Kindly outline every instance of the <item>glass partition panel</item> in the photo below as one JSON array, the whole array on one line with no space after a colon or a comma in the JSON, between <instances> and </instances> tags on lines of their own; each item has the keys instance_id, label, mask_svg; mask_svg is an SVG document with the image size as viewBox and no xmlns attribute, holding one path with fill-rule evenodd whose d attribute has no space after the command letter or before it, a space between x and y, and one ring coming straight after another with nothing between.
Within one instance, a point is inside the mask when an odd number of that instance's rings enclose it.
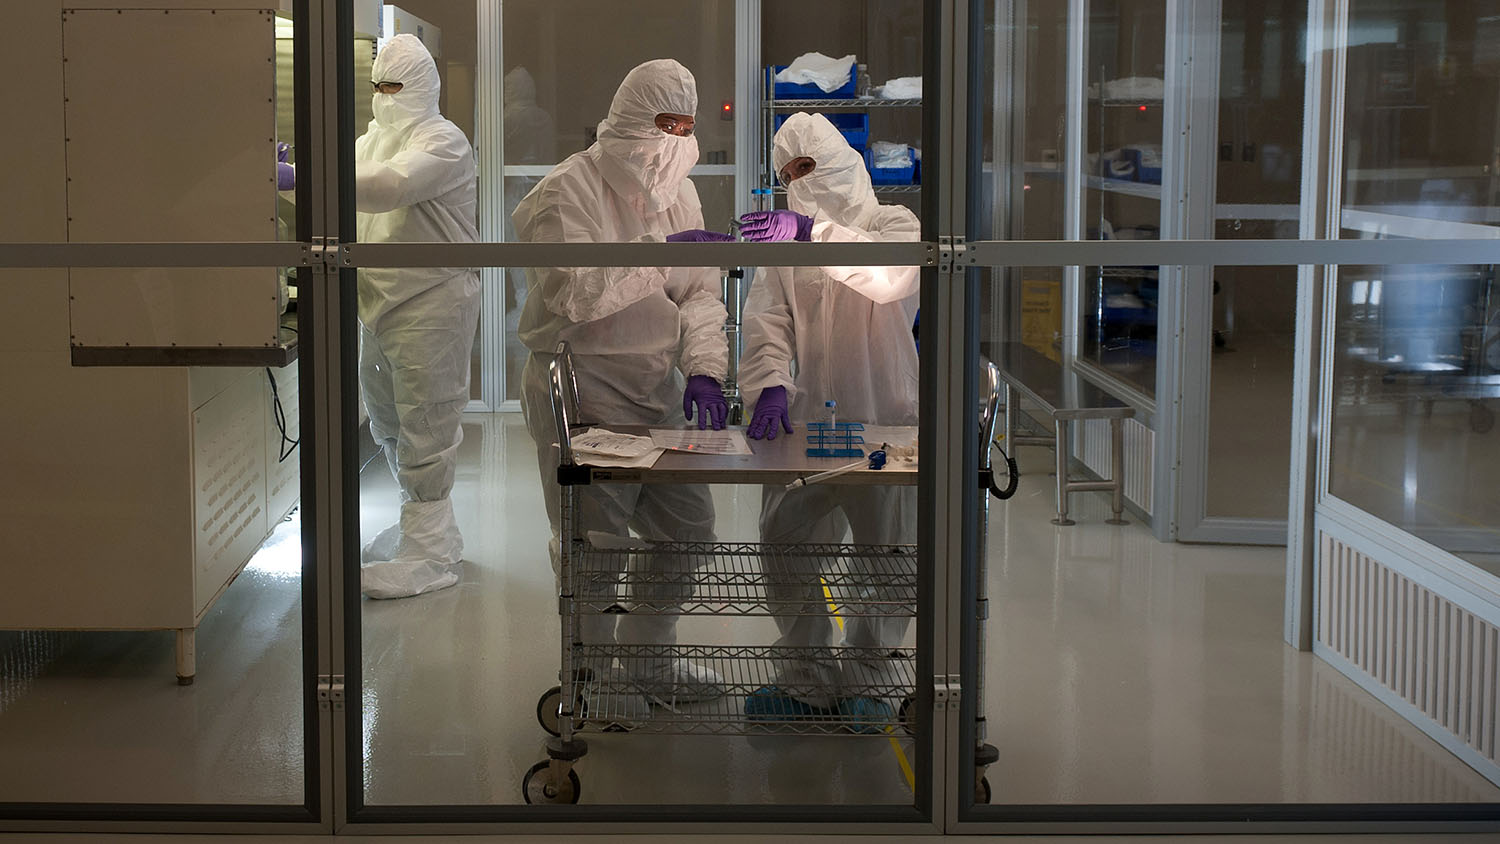
<instances>
[{"instance_id":1,"label":"glass partition panel","mask_svg":"<svg viewBox=\"0 0 1500 844\"><path fill-rule=\"evenodd\" d=\"M1206 479L1204 511L1207 516L1278 521L1286 518L1288 503L1287 467L1290 457L1297 271L1295 267L1223 267L1214 268L1211 299L1212 321L1207 428Z\"/></svg>"},{"instance_id":2,"label":"glass partition panel","mask_svg":"<svg viewBox=\"0 0 1500 844\"><path fill-rule=\"evenodd\" d=\"M751 409L771 401L762 394L778 378L790 386L787 433L757 439L754 426L732 425L724 433L683 424L684 385L676 367L719 376L706 344L726 344L723 331L696 332L683 354L606 353L593 344L614 342L622 328L592 338L574 335L567 358L529 350L522 369L522 414L464 414L451 484L438 504L402 494L406 484L425 497L421 472L402 467L400 446L381 454L376 442L363 432L360 475L362 579L366 599L360 603L362 799L370 809L581 802L589 805L760 804L913 806L918 747L908 729L916 718L915 444L916 346L910 333L917 298L877 306L873 324L829 327L817 313L776 325L790 346L768 345L777 295L796 295L792 280L818 268L762 268L744 315L753 340L740 362ZM645 468L625 474L646 482L618 485L606 468L588 486L558 486L559 439L549 367L570 360L577 374L577 404L565 385L562 400L575 434L596 426L647 437ZM437 565L423 556L420 515L440 507L460 560ZM868 361L829 372L837 331L873 332L887 338ZM578 759L571 779L551 777L548 747L575 737L587 739L587 755ZM711 451L742 446L747 458L650 451L651 437L686 437L682 447ZM705 268L672 272L694 277L705 302L719 305L721 271ZM893 376L907 386L872 405L854 383ZM799 477L860 465L865 471L818 480L805 490L784 488ZM863 454L885 444L891 462L884 473L870 472ZM519 316L523 336L546 330L527 305ZM633 337L658 320L650 309L634 308ZM595 451L574 454L575 462L608 466L617 460ZM669 469L677 483L654 483L655 474ZM677 316L669 322L670 347L677 347ZM529 284L557 270L527 270Z\"/></svg>"},{"instance_id":3,"label":"glass partition panel","mask_svg":"<svg viewBox=\"0 0 1500 844\"><path fill-rule=\"evenodd\" d=\"M8 576L0 595L0 783L0 816L25 816L53 803L100 804L103 816L131 816L145 803L160 815L236 817L236 807L280 807L294 821L311 801L308 766L316 765L317 747L309 740L314 678L303 673L312 609L304 600L298 364L221 366L78 366L67 344L68 269L0 270L0 302L8 313L28 313L0 342L9 364L0 379L8 396L29 409L7 421L8 436L27 447L8 451L0 485L8 513L3 531ZM239 271L275 281L278 270L270 267ZM146 278L168 270L146 268L128 271ZM206 329L219 316L203 311Z\"/></svg>"},{"instance_id":4,"label":"glass partition panel","mask_svg":"<svg viewBox=\"0 0 1500 844\"><path fill-rule=\"evenodd\" d=\"M1167 26L1164 4L1152 0L1095 0L1089 3L1085 72L1088 86L1082 122L1083 158L1082 237L1089 240L1154 240L1160 238L1162 222L1162 156L1166 90L1165 45ZM1160 291L1158 269L1149 267L1085 267L1081 276L1078 355L1149 396L1155 394L1157 309Z\"/></svg>"},{"instance_id":5,"label":"glass partition panel","mask_svg":"<svg viewBox=\"0 0 1500 844\"><path fill-rule=\"evenodd\" d=\"M1301 211L1302 147L1306 77L1306 40L1308 12L1307 0L1231 0L1222 4L1222 21L1218 47L1219 85L1217 104L1218 138L1214 148L1197 151L1215 162L1215 237L1222 239L1296 239Z\"/></svg>"},{"instance_id":6,"label":"glass partition panel","mask_svg":"<svg viewBox=\"0 0 1500 844\"><path fill-rule=\"evenodd\" d=\"M1330 492L1493 573L1500 573L1495 551L1500 520L1486 478L1500 462L1489 435L1500 390L1500 303L1492 266L1342 266L1337 289ZM1351 4L1342 238L1500 238L1500 202L1496 179L1500 140L1500 53L1494 48L1500 2L1423 3L1358 0Z\"/></svg>"},{"instance_id":7,"label":"glass partition panel","mask_svg":"<svg viewBox=\"0 0 1500 844\"><path fill-rule=\"evenodd\" d=\"M404 325L406 302L380 296L388 273L436 278L446 271L361 267L361 392L369 417L358 433L361 578L350 746L359 747L354 801L359 819L474 817L474 806L507 820L558 817L524 804L591 807L656 806L811 807L830 817L915 819L924 776L916 705L919 609L928 592L916 569L917 267L757 267L726 287L730 267L481 267L474 272L503 289L505 394L522 412L466 413L454 397L472 388L440 348L466 349L475 325L458 318L467 301ZM794 82L737 79L734 2L669 0L640 3L517 1L464 8L479 29L476 90L474 202L457 202L451 220L474 225L481 242L655 243L669 256L668 235L727 236L741 200L786 186L743 181L743 158L771 166L776 114L859 115L824 138L840 157L813 161L826 172L865 174L869 212L843 217L837 189L814 208L773 239L917 239L922 3L763 4L761 59L774 68L815 49L846 61L831 92L825 66ZM769 130L751 149L736 149L735 121L758 113ZM873 141L904 142L906 168L878 167ZM440 30L445 56L454 27L412 5L408 11ZM578 442L593 427L646 439ZM867 454L883 447L887 468L871 471ZM361 207L370 196L357 169L353 195ZM736 84L770 95L740 103ZM363 207L358 223L365 238L376 211ZM699 431L703 413L729 427ZM379 119L355 150L371 151ZM420 400L416 411L400 406L403 389ZM827 149L804 140L810 160Z\"/></svg>"},{"instance_id":8,"label":"glass partition panel","mask_svg":"<svg viewBox=\"0 0 1500 844\"><path fill-rule=\"evenodd\" d=\"M0 306L12 319L0 343L8 363L0 380L8 399L8 449L0 476L6 580L0 599L0 817L77 817L49 804L97 804L97 818L308 820L317 803L314 678L307 673L314 607L304 601L298 335L298 268L283 266L275 242L298 254L299 207L297 114L299 90L292 14L268 9L78 9L76 4L33 3L6 8L13 43L4 60L13 91L5 136L0 153L13 164L0 224L0 240L24 243L97 243L106 265L0 270ZM175 243L232 243L225 266L173 267ZM270 244L264 266L245 266L243 243Z\"/></svg>"},{"instance_id":9,"label":"glass partition panel","mask_svg":"<svg viewBox=\"0 0 1500 844\"><path fill-rule=\"evenodd\" d=\"M1416 2L1412 0L1354 0L1350 5L1344 189L1342 215L1343 237L1495 237L1500 217L1500 77L1500 2Z\"/></svg>"},{"instance_id":10,"label":"glass partition panel","mask_svg":"<svg viewBox=\"0 0 1500 844\"><path fill-rule=\"evenodd\" d=\"M1111 442L1111 419L1123 406L1076 364L1051 351L1047 270L1025 267L1021 292L1005 290L991 270L981 271L978 293L980 398L990 395L984 364L995 364L1002 407L990 453L997 488L1007 487L1006 456L1018 463L1016 495L988 499L968 596L986 600L967 627L965 752L983 778L976 787L974 820L1141 819L1140 806L1159 807L1163 816L1243 817L1246 810L1275 816L1276 806L1492 803L1500 789L1322 658L1289 648L1283 638L1285 549L1161 542L1138 517L1144 478L1138 456L1161 442L1128 415L1118 445ZM1485 436L1471 429L1469 393L1446 394L1450 381L1384 383L1379 368L1362 375L1352 350L1372 345L1374 313L1361 303L1340 319L1340 334L1350 338L1333 378L1341 399L1334 420L1334 488L1404 525L1402 507L1441 531L1468 537L1473 549L1497 547L1492 497L1480 494L1486 471L1498 465ZM1227 348L1213 355L1209 428L1210 512L1269 513L1287 467L1268 455L1286 447L1279 371L1285 350L1282 302L1296 268L1220 268L1217 278L1244 271L1257 295ZM1477 322L1432 329L1432 360L1478 341ZM1023 310L1019 337L987 317L996 300L1013 306L1019 296ZM1110 480L1119 479L1127 507L1125 524L1115 524ZM1059 525L1058 479L1085 485L1066 494L1068 524ZM1393 410L1386 391L1412 392L1405 411ZM1385 318L1419 319L1409 299ZM1475 268L1462 268L1466 294L1479 290ZM1432 416L1424 417L1423 396L1432 399ZM1125 458L1111 466L1117 446Z\"/></svg>"},{"instance_id":11,"label":"glass partition panel","mask_svg":"<svg viewBox=\"0 0 1500 844\"><path fill-rule=\"evenodd\" d=\"M1500 503L1492 493L1494 472L1500 467L1500 444L1494 435L1496 410L1500 410L1500 305L1494 265L1473 266L1341 267L1337 296L1329 492L1500 577Z\"/></svg>"}]
</instances>

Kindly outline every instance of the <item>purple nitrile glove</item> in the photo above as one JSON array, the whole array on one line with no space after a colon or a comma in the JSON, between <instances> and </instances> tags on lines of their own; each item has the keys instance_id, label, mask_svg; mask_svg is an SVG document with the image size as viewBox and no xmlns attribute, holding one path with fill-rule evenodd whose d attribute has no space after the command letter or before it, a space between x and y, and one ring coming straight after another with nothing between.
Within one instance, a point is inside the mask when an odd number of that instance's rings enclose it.
<instances>
[{"instance_id":1,"label":"purple nitrile glove","mask_svg":"<svg viewBox=\"0 0 1500 844\"><path fill-rule=\"evenodd\" d=\"M785 386L774 386L763 390L756 404L748 431L748 436L753 439L774 440L779 432L779 428L784 427L786 433L794 433L789 420L787 396Z\"/></svg>"},{"instance_id":2,"label":"purple nitrile glove","mask_svg":"<svg viewBox=\"0 0 1500 844\"><path fill-rule=\"evenodd\" d=\"M290 143L277 141L276 146L277 162L286 163L289 157L292 147Z\"/></svg>"},{"instance_id":3,"label":"purple nitrile glove","mask_svg":"<svg viewBox=\"0 0 1500 844\"><path fill-rule=\"evenodd\" d=\"M277 162L277 191L286 191L294 189L296 184L295 169L294 165L289 164L282 162Z\"/></svg>"},{"instance_id":4,"label":"purple nitrile glove","mask_svg":"<svg viewBox=\"0 0 1500 844\"><path fill-rule=\"evenodd\" d=\"M727 234L700 229L691 229L666 236L666 242L732 242L735 238Z\"/></svg>"},{"instance_id":5,"label":"purple nitrile glove","mask_svg":"<svg viewBox=\"0 0 1500 844\"><path fill-rule=\"evenodd\" d=\"M746 242L767 242L792 240L803 242L810 242L813 219L790 210L774 210L748 213L741 218L741 233Z\"/></svg>"},{"instance_id":6,"label":"purple nitrile glove","mask_svg":"<svg viewBox=\"0 0 1500 844\"><path fill-rule=\"evenodd\" d=\"M691 422L694 417L694 406L697 406L698 428L703 431L711 422L713 430L724 430L728 410L728 406L720 384L716 379L703 375L695 375L688 378L683 399L683 408L686 419Z\"/></svg>"}]
</instances>

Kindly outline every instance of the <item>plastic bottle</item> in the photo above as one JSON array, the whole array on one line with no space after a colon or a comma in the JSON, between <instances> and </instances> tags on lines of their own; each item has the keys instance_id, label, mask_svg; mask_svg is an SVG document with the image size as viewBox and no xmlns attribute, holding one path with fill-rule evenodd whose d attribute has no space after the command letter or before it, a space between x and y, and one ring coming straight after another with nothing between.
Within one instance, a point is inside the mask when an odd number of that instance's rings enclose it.
<instances>
[{"instance_id":1,"label":"plastic bottle","mask_svg":"<svg viewBox=\"0 0 1500 844\"><path fill-rule=\"evenodd\" d=\"M837 426L836 415L836 401L832 400L825 401L826 415L826 420L830 426L830 430L836 430Z\"/></svg>"},{"instance_id":2,"label":"plastic bottle","mask_svg":"<svg viewBox=\"0 0 1500 844\"><path fill-rule=\"evenodd\" d=\"M869 74L867 65L862 63L857 65L858 74L856 83L857 87L856 91L858 96L862 98L868 98L871 94L871 79Z\"/></svg>"}]
</instances>

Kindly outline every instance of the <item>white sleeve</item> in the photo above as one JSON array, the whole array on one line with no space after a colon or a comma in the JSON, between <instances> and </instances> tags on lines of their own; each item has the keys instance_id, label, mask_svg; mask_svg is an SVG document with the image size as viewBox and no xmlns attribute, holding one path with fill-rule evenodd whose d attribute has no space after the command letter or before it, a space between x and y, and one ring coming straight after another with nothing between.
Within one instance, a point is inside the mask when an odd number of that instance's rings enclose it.
<instances>
[{"instance_id":1,"label":"white sleeve","mask_svg":"<svg viewBox=\"0 0 1500 844\"><path fill-rule=\"evenodd\" d=\"M474 180L475 176L471 149L461 133L438 130L428 134L415 136L408 148L383 162L363 160L356 161L356 209L364 213L384 213L440 197Z\"/></svg>"},{"instance_id":2,"label":"white sleeve","mask_svg":"<svg viewBox=\"0 0 1500 844\"><path fill-rule=\"evenodd\" d=\"M723 383L728 375L728 339L724 329L727 321L727 311L722 297L718 270L709 268L679 268L669 271L666 293L679 308L680 322L680 368L684 376L705 375Z\"/></svg>"},{"instance_id":3,"label":"white sleeve","mask_svg":"<svg viewBox=\"0 0 1500 844\"><path fill-rule=\"evenodd\" d=\"M758 270L749 294L744 315L744 347L739 366L739 380L745 408L753 409L762 391L770 387L781 386L787 390L789 403L795 394L791 368L796 348L793 306L788 288L793 268L763 268Z\"/></svg>"},{"instance_id":4,"label":"white sleeve","mask_svg":"<svg viewBox=\"0 0 1500 844\"><path fill-rule=\"evenodd\" d=\"M914 213L902 206L883 205L875 216L869 230L843 225L819 216L815 220L811 235L812 242L914 242L920 239L920 224ZM894 267L822 267L830 277L879 304L899 301L917 293L920 282L920 266L898 266Z\"/></svg>"},{"instance_id":5,"label":"white sleeve","mask_svg":"<svg viewBox=\"0 0 1500 844\"><path fill-rule=\"evenodd\" d=\"M550 311L576 323L588 322L608 317L664 289L667 282L666 270L659 267L549 267L537 269L545 304ZM573 192L554 184L545 184L539 188L545 193L537 199L538 212L524 228L528 242L601 242L603 228L596 216L600 204L588 197L566 195Z\"/></svg>"}]
</instances>

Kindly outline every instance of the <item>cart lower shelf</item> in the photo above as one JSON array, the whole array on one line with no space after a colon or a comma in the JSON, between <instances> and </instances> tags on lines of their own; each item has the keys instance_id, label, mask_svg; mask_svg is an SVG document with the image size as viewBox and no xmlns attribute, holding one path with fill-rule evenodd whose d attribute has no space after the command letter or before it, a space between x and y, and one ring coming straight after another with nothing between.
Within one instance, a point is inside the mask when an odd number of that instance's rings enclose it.
<instances>
[{"instance_id":1,"label":"cart lower shelf","mask_svg":"<svg viewBox=\"0 0 1500 844\"><path fill-rule=\"evenodd\" d=\"M905 717L915 690L915 657L910 652L852 648L809 648L717 646L609 646L575 647L580 680L548 690L538 703L538 720L548 733L559 735L565 722L572 732L629 732L689 735L887 735L906 731ZM715 672L722 680L706 700L703 686L645 680L649 666L684 658ZM776 687L784 668L811 662L834 666L831 675L841 676L837 682ZM782 696L766 707L768 687L810 700L825 698L836 702L833 707L819 709ZM758 706L747 716L746 704L753 699ZM572 706L562 706L571 696Z\"/></svg>"},{"instance_id":2,"label":"cart lower shelf","mask_svg":"<svg viewBox=\"0 0 1500 844\"><path fill-rule=\"evenodd\" d=\"M860 545L662 542L639 548L613 550L597 548L578 539L570 549L571 595L576 611L590 613L627 611L648 614L750 616L811 614L813 610L772 604L771 590L779 586L795 591L820 582L832 607L842 615L897 615L914 618L917 598L917 557L914 545ZM826 614L829 608L819 603L814 612Z\"/></svg>"}]
</instances>

